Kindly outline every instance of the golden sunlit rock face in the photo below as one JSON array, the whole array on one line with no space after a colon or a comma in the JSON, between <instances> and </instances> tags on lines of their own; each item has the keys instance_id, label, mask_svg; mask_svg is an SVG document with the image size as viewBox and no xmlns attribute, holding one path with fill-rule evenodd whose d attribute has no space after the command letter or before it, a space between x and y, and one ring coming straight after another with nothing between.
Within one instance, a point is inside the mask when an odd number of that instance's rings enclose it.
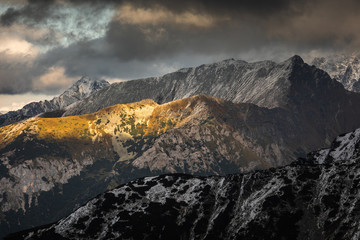
<instances>
[{"instance_id":1,"label":"golden sunlit rock face","mask_svg":"<svg viewBox=\"0 0 360 240\"><path fill-rule=\"evenodd\" d=\"M160 106L151 100L144 100L137 103L118 105L106 108L95 113L91 114L58 118L44 118L36 117L23 122L10 125L0 128L1 148L5 147L21 134L26 134L40 140L53 141L64 141L77 139L84 141L91 141L93 144L109 137L113 137L119 140L124 139L159 135L169 129L173 128L180 119L185 117L182 115L178 116L173 111L182 104L176 103L172 106Z\"/></svg>"},{"instance_id":2,"label":"golden sunlit rock face","mask_svg":"<svg viewBox=\"0 0 360 240\"><path fill-rule=\"evenodd\" d=\"M154 138L166 132L171 129L193 124L198 124L209 115L220 116L225 110L220 106L221 100L200 95L187 99L178 100L167 104L159 105L152 100L144 100L137 103L121 104L106 108L92 114L55 118L46 118L36 117L19 123L13 124L0 128L0 148L4 148L16 140L19 136L23 136L27 139L32 139L54 143L63 144L76 152L80 149L74 147L74 142L77 145L83 143L85 149L92 145L104 145L104 147L111 148L120 155L120 159L124 159L124 151L123 147L124 141ZM204 107L199 107L199 102L206 102L208 106ZM212 113L208 112L211 107ZM201 112L205 113L201 116Z\"/></svg>"}]
</instances>

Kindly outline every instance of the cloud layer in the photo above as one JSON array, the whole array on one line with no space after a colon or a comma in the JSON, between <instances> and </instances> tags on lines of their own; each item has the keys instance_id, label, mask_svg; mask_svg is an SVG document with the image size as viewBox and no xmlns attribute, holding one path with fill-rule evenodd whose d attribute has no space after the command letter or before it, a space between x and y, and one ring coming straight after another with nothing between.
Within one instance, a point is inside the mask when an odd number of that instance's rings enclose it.
<instances>
[{"instance_id":1,"label":"cloud layer","mask_svg":"<svg viewBox=\"0 0 360 240\"><path fill-rule=\"evenodd\" d=\"M0 93L21 93L31 91L54 93L63 89L81 75L109 78L129 79L162 74L177 68L205 63L231 57L253 60L269 59L282 60L294 54L307 55L340 51L357 51L360 46L360 2L353 0L296 0L275 0L271 1L261 0L227 0L223 1L205 0L186 0L182 1L168 0L131 0L88 1L82 0L33 0L23 1L19 0L12 5L0 1L0 42L4 43L0 49Z\"/></svg>"}]
</instances>

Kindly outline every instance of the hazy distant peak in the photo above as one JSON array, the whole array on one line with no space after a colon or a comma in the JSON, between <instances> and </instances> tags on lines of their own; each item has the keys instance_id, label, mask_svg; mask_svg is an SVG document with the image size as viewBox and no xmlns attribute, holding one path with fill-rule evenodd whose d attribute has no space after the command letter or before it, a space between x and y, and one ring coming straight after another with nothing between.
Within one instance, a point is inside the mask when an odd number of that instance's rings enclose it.
<instances>
[{"instance_id":1,"label":"hazy distant peak","mask_svg":"<svg viewBox=\"0 0 360 240\"><path fill-rule=\"evenodd\" d=\"M83 76L83 77L74 83L71 87L66 90L60 95L56 97L49 101L32 102L26 105L21 109L7 113L2 115L0 119L0 126L6 125L26 119L37 115L46 112L50 112L64 109L66 107L86 97L87 97L105 87L111 84L105 80L93 79L87 76Z\"/></svg>"},{"instance_id":2,"label":"hazy distant peak","mask_svg":"<svg viewBox=\"0 0 360 240\"><path fill-rule=\"evenodd\" d=\"M351 54L337 54L331 55L324 57L315 57L311 63L313 65L325 71L333 78L344 85L345 89L356 92L360 92L360 63L359 59L360 57L360 53L355 52Z\"/></svg>"}]
</instances>

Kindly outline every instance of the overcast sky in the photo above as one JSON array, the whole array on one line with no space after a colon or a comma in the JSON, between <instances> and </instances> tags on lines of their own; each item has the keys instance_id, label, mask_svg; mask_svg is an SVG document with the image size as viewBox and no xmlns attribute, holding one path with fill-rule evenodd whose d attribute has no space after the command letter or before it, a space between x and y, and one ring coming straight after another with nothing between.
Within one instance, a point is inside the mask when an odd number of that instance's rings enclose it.
<instances>
[{"instance_id":1,"label":"overcast sky","mask_svg":"<svg viewBox=\"0 0 360 240\"><path fill-rule=\"evenodd\" d=\"M184 0L180 1L170 0L71 0L0 0L0 111L17 108L29 101L52 97L60 93L83 75L115 81L161 75L183 67L194 66L230 58L234 58L252 61L268 59L278 61L284 60L297 53L307 59L319 55L326 55L334 52L357 51L360 44L360 1L352 0L221 0Z\"/></svg>"}]
</instances>

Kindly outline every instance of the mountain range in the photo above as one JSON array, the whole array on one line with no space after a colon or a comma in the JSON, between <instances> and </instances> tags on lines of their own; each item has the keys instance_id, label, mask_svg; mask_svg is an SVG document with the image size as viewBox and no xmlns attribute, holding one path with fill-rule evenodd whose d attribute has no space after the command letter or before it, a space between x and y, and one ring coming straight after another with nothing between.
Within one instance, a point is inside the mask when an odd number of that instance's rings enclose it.
<instances>
[{"instance_id":1,"label":"mountain range","mask_svg":"<svg viewBox=\"0 0 360 240\"><path fill-rule=\"evenodd\" d=\"M198 177L177 174L141 178L118 187L98 196L66 217L53 224L15 234L6 239L158 239L358 239L360 233L359 176L360 164L358 160L360 156L360 128L352 132L338 137L332 144L330 148L311 153L307 158L294 162L289 166L226 176Z\"/></svg>"},{"instance_id":2,"label":"mountain range","mask_svg":"<svg viewBox=\"0 0 360 240\"><path fill-rule=\"evenodd\" d=\"M83 77L75 83L62 94L49 101L32 102L21 109L2 114L0 118L0 127L32 117L45 112L51 112L55 116L76 115L95 112L105 107L121 103L137 102L147 98L152 99L159 103L163 103L200 94L204 94L229 100L237 103L246 102L269 108L284 107L287 103L287 99L282 99L278 96L290 95L289 88L291 84L287 80L292 72L288 66L297 61L303 63L302 59L298 56L294 57L280 64L270 61L265 61L250 63L240 60L229 59L213 64L208 64L193 68L185 68L173 73L168 74L161 77L149 78L117 83L110 85L106 80L94 80L88 77ZM348 91L360 92L360 68L359 55L355 53L350 55L333 55L325 57L316 57L312 60L311 64L327 72L333 78L342 84ZM92 94L105 87L109 87L97 95L91 96ZM109 98L111 94L115 98Z\"/></svg>"},{"instance_id":3,"label":"mountain range","mask_svg":"<svg viewBox=\"0 0 360 240\"><path fill-rule=\"evenodd\" d=\"M135 80L108 85L104 80L98 89L89 84L86 92L75 86L56 99L62 99L55 110L40 109L36 117L23 120L12 118L6 123L17 122L0 127L0 200L1 204L0 221L0 232L4 234L56 221L69 214L80 205L106 190L140 177L169 173L182 173L200 176L242 173L251 176L258 170L284 166L293 163L300 157L305 158L307 153L320 148L328 147L336 136L360 127L360 111L357 107L360 103L360 94L345 90L343 85L323 71L307 64L298 55L280 63L266 61L251 63L231 59L216 63L185 69L159 77ZM332 151L321 150L321 166L325 166ZM71 93L82 97L67 98ZM189 178L200 179L204 178L184 176L185 180ZM217 181L221 177L213 177L211 181ZM78 82L90 80L85 78Z\"/></svg>"},{"instance_id":4,"label":"mountain range","mask_svg":"<svg viewBox=\"0 0 360 240\"><path fill-rule=\"evenodd\" d=\"M64 108L74 103L79 100L89 96L104 87L110 85L108 81L102 80L94 80L88 77L82 77L69 88L60 95L54 98L50 101L46 100L38 102L32 102L24 106L23 108L16 111L10 111L4 114L0 115L0 126L4 126L13 123L21 121L45 112L50 112L59 111L55 114L60 116L63 112Z\"/></svg>"},{"instance_id":5,"label":"mountain range","mask_svg":"<svg viewBox=\"0 0 360 240\"><path fill-rule=\"evenodd\" d=\"M193 68L186 68L163 76L115 83L88 97L80 101L65 110L64 116L84 114L95 112L103 108L117 104L141 101L143 99L151 99L160 104L200 94L216 97L231 101L235 103L252 103L261 107L272 108L282 108L287 109L289 104L293 103L295 95L300 89L296 89L298 84L314 84L307 90L312 91L319 91L323 88L341 88L341 84L328 78L326 73L308 65L297 55L281 63L276 63L272 61L264 61L252 63L248 63L244 61L231 59L211 64L203 65ZM318 82L311 82L316 78Z\"/></svg>"}]
</instances>

